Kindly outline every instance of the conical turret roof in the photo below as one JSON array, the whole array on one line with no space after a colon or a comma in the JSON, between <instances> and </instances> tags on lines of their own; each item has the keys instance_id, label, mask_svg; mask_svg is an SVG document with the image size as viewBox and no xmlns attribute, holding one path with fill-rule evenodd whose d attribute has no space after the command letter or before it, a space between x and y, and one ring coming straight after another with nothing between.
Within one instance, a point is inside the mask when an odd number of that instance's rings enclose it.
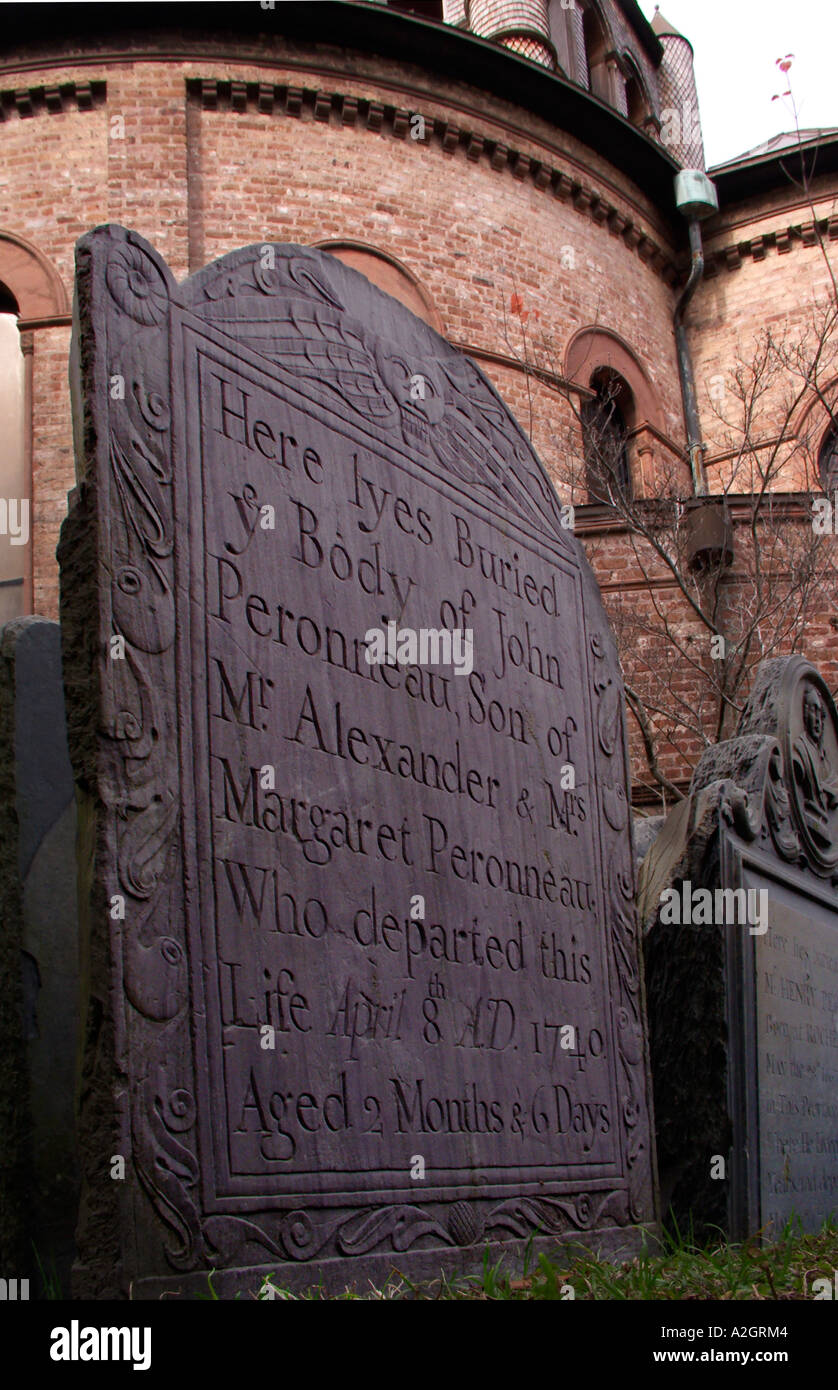
<instances>
[{"instance_id":1,"label":"conical turret roof","mask_svg":"<svg viewBox=\"0 0 838 1390\"><path fill-rule=\"evenodd\" d=\"M653 31L659 39L665 37L675 37L683 40L689 42L685 35L681 33L666 19L660 11L659 7L656 8L651 24Z\"/></svg>"}]
</instances>

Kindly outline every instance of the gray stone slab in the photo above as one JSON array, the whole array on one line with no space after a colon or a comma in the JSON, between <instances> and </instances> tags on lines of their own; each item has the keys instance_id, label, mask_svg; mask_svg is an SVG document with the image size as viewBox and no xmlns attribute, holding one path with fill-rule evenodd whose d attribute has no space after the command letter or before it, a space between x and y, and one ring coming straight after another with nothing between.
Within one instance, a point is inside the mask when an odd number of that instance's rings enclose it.
<instances>
[{"instance_id":1,"label":"gray stone slab","mask_svg":"<svg viewBox=\"0 0 838 1390\"><path fill-rule=\"evenodd\" d=\"M497 1255L572 1236L612 1249L632 1247L655 1213L641 980L638 966L623 700L618 661L594 579L544 471L505 406L478 369L408 311L329 255L286 245L238 250L178 287L152 248L131 232L105 227L78 245L75 409L80 483L59 546L71 752L82 801L84 931L89 967L87 1068L82 1120L85 1184L76 1290L85 1296L205 1291L208 1268L226 1295L253 1288L267 1266L286 1284L362 1285L399 1267L413 1278L480 1264L487 1242ZM473 655L454 664L438 651L402 651L375 665L371 631L473 634ZM110 1178L111 1156L125 1157L125 1177Z\"/></svg>"},{"instance_id":2,"label":"gray stone slab","mask_svg":"<svg viewBox=\"0 0 838 1390\"><path fill-rule=\"evenodd\" d=\"M825 1217L838 1208L838 921L829 921L815 904L807 910L798 894L747 868L744 886L769 894L770 930L755 943L755 976L757 987L757 1040L760 1136L760 1200L762 1220L777 1232L794 1216L799 1216L806 1230L818 1229Z\"/></svg>"},{"instance_id":3,"label":"gray stone slab","mask_svg":"<svg viewBox=\"0 0 838 1390\"><path fill-rule=\"evenodd\" d=\"M640 876L640 914L646 928L645 954L662 1204L672 1206L682 1230L691 1219L698 1231L721 1224L737 1237L777 1234L791 1218L813 1232L838 1211L838 742L838 715L824 680L803 657L793 656L765 662L760 668L736 738L707 751L697 767L689 799L674 810L644 861ZM714 900L708 920L687 920L687 909L705 890ZM683 906L677 922L661 900L674 887Z\"/></svg>"},{"instance_id":4,"label":"gray stone slab","mask_svg":"<svg viewBox=\"0 0 838 1390\"><path fill-rule=\"evenodd\" d=\"M0 926L3 960L0 982L3 1035L0 1091L4 1113L0 1235L3 1268L17 1271L37 1288L37 1260L67 1294L72 1260L78 1184L76 1164L74 1110L79 984L74 785L67 749L59 626L40 618L17 619L0 630L0 761L2 768L0 859Z\"/></svg>"}]
</instances>

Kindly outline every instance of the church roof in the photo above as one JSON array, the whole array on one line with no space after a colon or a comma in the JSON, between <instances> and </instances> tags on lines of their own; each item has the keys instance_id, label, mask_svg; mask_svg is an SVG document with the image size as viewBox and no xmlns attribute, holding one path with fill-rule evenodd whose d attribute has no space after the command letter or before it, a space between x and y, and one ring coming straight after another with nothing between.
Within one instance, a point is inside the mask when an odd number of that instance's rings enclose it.
<instances>
[{"instance_id":1,"label":"church roof","mask_svg":"<svg viewBox=\"0 0 838 1390\"><path fill-rule=\"evenodd\" d=\"M838 127L830 128L810 128L780 133L750 149L741 153L719 165L715 166L717 170L724 170L748 161L779 154L796 148L800 145L808 146L820 140L831 140L838 136Z\"/></svg>"}]
</instances>

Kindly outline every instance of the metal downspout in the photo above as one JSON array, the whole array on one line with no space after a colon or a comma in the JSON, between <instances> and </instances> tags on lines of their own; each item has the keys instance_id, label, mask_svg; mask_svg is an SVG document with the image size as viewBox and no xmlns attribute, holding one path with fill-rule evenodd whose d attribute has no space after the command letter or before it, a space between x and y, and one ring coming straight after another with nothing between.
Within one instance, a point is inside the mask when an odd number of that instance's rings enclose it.
<instances>
[{"instance_id":1,"label":"metal downspout","mask_svg":"<svg viewBox=\"0 0 838 1390\"><path fill-rule=\"evenodd\" d=\"M703 460L704 449L702 441L693 368L684 320L686 310L703 276L704 270L704 256L700 220L692 216L689 220L689 234L691 254L691 268L688 280L675 309L674 326L688 447L694 495L699 496L707 495L707 486Z\"/></svg>"}]
</instances>

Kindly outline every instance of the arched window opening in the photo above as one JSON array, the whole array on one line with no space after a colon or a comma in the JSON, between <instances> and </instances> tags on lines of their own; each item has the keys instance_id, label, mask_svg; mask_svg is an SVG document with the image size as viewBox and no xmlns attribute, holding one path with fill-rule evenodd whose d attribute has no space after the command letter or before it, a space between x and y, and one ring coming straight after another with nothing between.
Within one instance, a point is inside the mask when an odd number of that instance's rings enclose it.
<instances>
[{"instance_id":1,"label":"arched window opening","mask_svg":"<svg viewBox=\"0 0 838 1390\"><path fill-rule=\"evenodd\" d=\"M822 442L818 459L818 469L821 485L825 493L831 496L838 488L838 423L831 425Z\"/></svg>"},{"instance_id":2,"label":"arched window opening","mask_svg":"<svg viewBox=\"0 0 838 1390\"><path fill-rule=\"evenodd\" d=\"M631 499L631 477L629 457L629 436L634 424L635 408L631 390L623 378L610 369L602 368L594 372L590 381L590 388L596 395L583 403L581 413L586 479L589 502L613 505Z\"/></svg>"},{"instance_id":3,"label":"arched window opening","mask_svg":"<svg viewBox=\"0 0 838 1390\"><path fill-rule=\"evenodd\" d=\"M609 47L605 28L599 15L592 5L586 4L582 13L582 33L587 81L582 83L594 94L607 101L612 101L612 96L606 57Z\"/></svg>"},{"instance_id":4,"label":"arched window opening","mask_svg":"<svg viewBox=\"0 0 838 1390\"><path fill-rule=\"evenodd\" d=\"M651 113L646 94L639 76L632 66L628 66L625 85L626 101L626 114L629 121L638 127L642 127Z\"/></svg>"},{"instance_id":5,"label":"arched window opening","mask_svg":"<svg viewBox=\"0 0 838 1390\"><path fill-rule=\"evenodd\" d=\"M19 307L16 298L4 283L0 281L0 437L2 444L0 455L0 624L24 614L24 578L30 534L29 500L26 495L24 440L25 376L18 325Z\"/></svg>"},{"instance_id":6,"label":"arched window opening","mask_svg":"<svg viewBox=\"0 0 838 1390\"><path fill-rule=\"evenodd\" d=\"M605 54L605 37L603 27L598 15L592 6L586 5L583 10L582 18L585 47L589 68L603 61Z\"/></svg>"}]
</instances>

